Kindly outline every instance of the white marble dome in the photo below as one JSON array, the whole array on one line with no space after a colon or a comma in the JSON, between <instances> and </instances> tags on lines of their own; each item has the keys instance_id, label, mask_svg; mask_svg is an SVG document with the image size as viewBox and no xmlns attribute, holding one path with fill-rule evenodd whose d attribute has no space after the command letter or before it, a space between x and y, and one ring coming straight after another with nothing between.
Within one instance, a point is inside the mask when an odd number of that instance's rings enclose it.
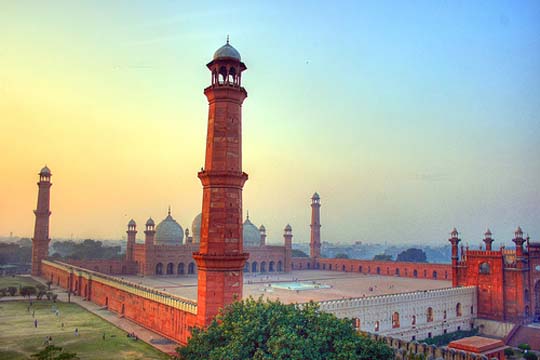
<instances>
[{"instance_id":1,"label":"white marble dome","mask_svg":"<svg viewBox=\"0 0 540 360\"><path fill-rule=\"evenodd\" d=\"M214 60L231 58L240 61L241 57L238 51L233 47L229 44L228 40L227 39L227 43L218 49L214 54L213 58Z\"/></svg>"},{"instance_id":2,"label":"white marble dome","mask_svg":"<svg viewBox=\"0 0 540 360\"><path fill-rule=\"evenodd\" d=\"M200 243L201 222L202 214L203 213L199 213L194 219L192 223L191 228L192 242L195 243Z\"/></svg>"},{"instance_id":3,"label":"white marble dome","mask_svg":"<svg viewBox=\"0 0 540 360\"><path fill-rule=\"evenodd\" d=\"M248 216L243 224L243 247L257 247L261 245L261 237L260 232L256 225L255 225L250 221Z\"/></svg>"},{"instance_id":4,"label":"white marble dome","mask_svg":"<svg viewBox=\"0 0 540 360\"><path fill-rule=\"evenodd\" d=\"M243 225L243 247L256 247L260 246L261 242L260 230L249 220L248 216ZM193 240L194 243L200 243L200 238L201 220L202 214L198 214L194 219L192 223L192 228L191 228Z\"/></svg>"},{"instance_id":5,"label":"white marble dome","mask_svg":"<svg viewBox=\"0 0 540 360\"><path fill-rule=\"evenodd\" d=\"M161 222L157 225L156 230L154 244L159 245L181 245L183 242L184 232L181 226L176 222L171 215L169 210L168 216Z\"/></svg>"}]
</instances>

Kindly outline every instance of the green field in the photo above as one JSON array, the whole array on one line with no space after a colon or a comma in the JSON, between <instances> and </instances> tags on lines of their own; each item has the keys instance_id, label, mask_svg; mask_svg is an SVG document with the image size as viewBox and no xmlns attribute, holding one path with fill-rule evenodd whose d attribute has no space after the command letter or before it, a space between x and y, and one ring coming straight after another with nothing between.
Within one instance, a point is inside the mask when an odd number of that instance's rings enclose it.
<instances>
[{"instance_id":1,"label":"green field","mask_svg":"<svg viewBox=\"0 0 540 360\"><path fill-rule=\"evenodd\" d=\"M29 276L0 276L0 289L12 286L17 288L18 290L19 286L35 286L39 284L39 283L34 280Z\"/></svg>"},{"instance_id":2,"label":"green field","mask_svg":"<svg viewBox=\"0 0 540 360\"><path fill-rule=\"evenodd\" d=\"M0 302L0 359L12 360L23 359L29 359L31 354L35 353L44 348L44 341L47 336L51 336L54 345L62 347L67 351L77 353L81 360L90 359L102 360L109 359L170 359L167 355L157 350L140 340L136 341L126 337L126 333L75 304L61 303L54 304L59 310L59 318L51 311L53 303L49 301L35 301L32 306L35 311L35 317L38 321L38 328L34 328L34 320L31 309L27 312L28 301L11 301L9 302ZM75 328L79 329L79 336L75 336ZM64 329L60 326L64 322Z\"/></svg>"}]
</instances>

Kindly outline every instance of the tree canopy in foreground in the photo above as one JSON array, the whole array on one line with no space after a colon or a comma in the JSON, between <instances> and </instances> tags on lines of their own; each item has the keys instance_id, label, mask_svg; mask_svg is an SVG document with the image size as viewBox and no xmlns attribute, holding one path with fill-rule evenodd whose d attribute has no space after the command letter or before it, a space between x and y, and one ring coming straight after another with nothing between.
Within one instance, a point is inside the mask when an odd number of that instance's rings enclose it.
<instances>
[{"instance_id":1,"label":"tree canopy in foreground","mask_svg":"<svg viewBox=\"0 0 540 360\"><path fill-rule=\"evenodd\" d=\"M380 360L393 359L393 351L382 342L376 342L356 332L353 327L351 320L338 318L332 314L319 311L319 305L313 302L301 306L283 304L278 301L265 301L250 298L230 305L205 329L194 329L187 346L177 349L179 359L185 360L206 359L212 360L253 359L257 360L268 359L297 359L330 360L334 359L347 360Z\"/></svg>"}]
</instances>

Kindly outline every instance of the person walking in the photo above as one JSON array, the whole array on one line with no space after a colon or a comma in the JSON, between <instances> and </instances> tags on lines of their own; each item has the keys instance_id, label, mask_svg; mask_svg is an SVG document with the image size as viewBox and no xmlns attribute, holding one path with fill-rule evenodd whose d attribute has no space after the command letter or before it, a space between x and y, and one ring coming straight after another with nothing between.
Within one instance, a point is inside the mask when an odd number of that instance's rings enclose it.
<instances>
[{"instance_id":1,"label":"person walking","mask_svg":"<svg viewBox=\"0 0 540 360\"><path fill-rule=\"evenodd\" d=\"M75 328L75 336L79 336L79 333L78 328Z\"/></svg>"},{"instance_id":2,"label":"person walking","mask_svg":"<svg viewBox=\"0 0 540 360\"><path fill-rule=\"evenodd\" d=\"M35 318L34 323L35 328L39 327L38 326L38 320L36 319Z\"/></svg>"}]
</instances>

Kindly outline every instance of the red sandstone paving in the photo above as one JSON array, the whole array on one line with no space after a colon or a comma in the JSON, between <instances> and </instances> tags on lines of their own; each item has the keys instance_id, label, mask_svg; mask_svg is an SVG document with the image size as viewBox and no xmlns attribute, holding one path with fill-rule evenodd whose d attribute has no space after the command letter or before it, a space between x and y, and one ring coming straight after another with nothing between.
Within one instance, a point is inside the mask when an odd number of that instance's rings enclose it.
<instances>
[{"instance_id":1,"label":"red sandstone paving","mask_svg":"<svg viewBox=\"0 0 540 360\"><path fill-rule=\"evenodd\" d=\"M245 273L243 294L244 298L251 296L257 298L261 296L270 299L279 299L285 303L307 302L311 300L320 301L367 296L408 292L418 290L427 290L451 287L451 281L434 280L387 276L369 275L346 272L307 270L309 271L296 271L286 274L262 275L258 274L255 276ZM123 278L142 284L193 300L197 300L197 275L188 277L168 276L159 276L150 277L128 276ZM295 280L309 283L313 281L320 284L330 285L331 289L321 289L294 291L283 289L274 289L268 286L272 282L289 282Z\"/></svg>"}]
</instances>

